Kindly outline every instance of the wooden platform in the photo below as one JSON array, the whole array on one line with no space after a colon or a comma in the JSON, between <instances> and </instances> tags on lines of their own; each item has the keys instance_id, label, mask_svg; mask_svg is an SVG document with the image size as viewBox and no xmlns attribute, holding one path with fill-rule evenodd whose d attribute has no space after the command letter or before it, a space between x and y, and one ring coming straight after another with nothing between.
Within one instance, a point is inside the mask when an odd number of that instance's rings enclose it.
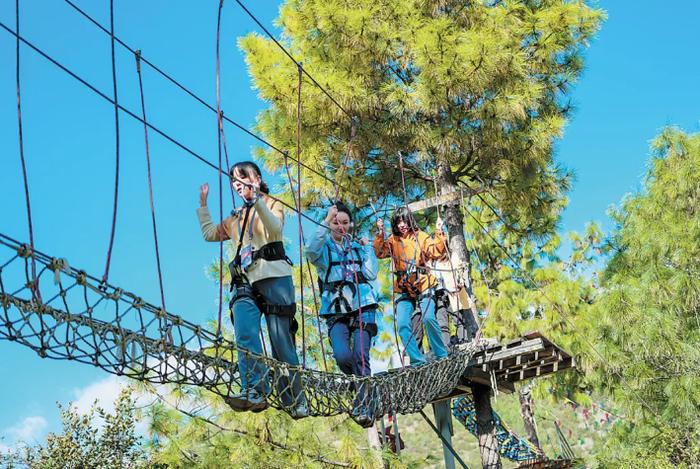
<instances>
[{"instance_id":1,"label":"wooden platform","mask_svg":"<svg viewBox=\"0 0 700 469\"><path fill-rule=\"evenodd\" d=\"M499 390L508 393L514 390L513 383L529 379L549 375L575 366L573 358L561 348L536 331L502 345L498 345L477 353L473 358L464 377L466 381L475 382L493 387L493 376Z\"/></svg>"},{"instance_id":2,"label":"wooden platform","mask_svg":"<svg viewBox=\"0 0 700 469\"><path fill-rule=\"evenodd\" d=\"M530 462L525 462L519 465L516 469L561 469L572 468L582 463L578 460L564 459L557 459L555 460L546 460Z\"/></svg>"},{"instance_id":3,"label":"wooden platform","mask_svg":"<svg viewBox=\"0 0 700 469\"><path fill-rule=\"evenodd\" d=\"M575 366L573 358L561 348L537 332L532 332L510 342L490 347L475 354L462 380L453 392L439 400L450 399L471 392L470 385L475 382L494 388L494 379L497 390L506 393L514 392L514 383L528 379L552 374Z\"/></svg>"}]
</instances>

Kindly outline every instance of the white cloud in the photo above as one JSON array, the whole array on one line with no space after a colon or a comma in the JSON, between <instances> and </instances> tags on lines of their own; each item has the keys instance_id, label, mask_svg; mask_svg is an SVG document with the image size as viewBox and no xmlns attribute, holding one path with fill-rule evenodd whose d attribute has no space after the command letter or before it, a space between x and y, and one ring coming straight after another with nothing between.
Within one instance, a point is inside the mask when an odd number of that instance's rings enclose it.
<instances>
[{"instance_id":1,"label":"white cloud","mask_svg":"<svg viewBox=\"0 0 700 469\"><path fill-rule=\"evenodd\" d=\"M114 409L114 403L122 389L128 386L128 380L110 375L103 379L93 382L84 387L73 389L72 407L81 414L87 413L95 402L108 413L112 413ZM5 453L16 450L24 443L31 445L44 438L49 428L49 422L43 416L30 416L23 419L10 427L0 430L0 453ZM136 428L137 434L146 435L147 422L142 421L137 423ZM136 405L141 406L152 401L152 397L138 395ZM96 415L94 423L98 428L103 423ZM57 419L58 409L49 416L53 420Z\"/></svg>"},{"instance_id":2,"label":"white cloud","mask_svg":"<svg viewBox=\"0 0 700 469\"><path fill-rule=\"evenodd\" d=\"M111 375L106 378L95 382L83 388L76 388L73 392L75 399L72 404L80 414L84 414L88 412L93 404L97 401L97 405L102 408L107 412L112 412L114 409L114 403L122 389L126 386L126 382L118 377Z\"/></svg>"},{"instance_id":3,"label":"white cloud","mask_svg":"<svg viewBox=\"0 0 700 469\"><path fill-rule=\"evenodd\" d=\"M38 416L29 416L14 425L5 429L0 432L0 437L3 442L0 442L0 453L6 453L15 450L23 443L31 443L43 437L48 427L48 422L44 417Z\"/></svg>"}]
</instances>

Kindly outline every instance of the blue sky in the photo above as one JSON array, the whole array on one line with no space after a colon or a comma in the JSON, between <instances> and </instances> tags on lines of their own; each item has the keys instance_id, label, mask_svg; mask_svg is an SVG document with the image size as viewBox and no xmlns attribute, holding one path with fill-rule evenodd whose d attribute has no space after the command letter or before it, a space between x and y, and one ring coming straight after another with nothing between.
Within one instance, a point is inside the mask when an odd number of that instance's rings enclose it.
<instances>
[{"instance_id":1,"label":"blue sky","mask_svg":"<svg viewBox=\"0 0 700 469\"><path fill-rule=\"evenodd\" d=\"M648 143L664 125L676 125L694 133L700 128L700 64L697 59L699 2L688 0L675 3L672 9L657 1L599 1L610 17L586 54L586 69L572 96L577 108L562 140L557 143L557 159L577 175L560 231L580 230L592 219L610 227L604 211L627 193L638 189L649 157ZM22 47L22 95L25 144L37 247L50 254L70 259L72 265L100 275L104 268L111 216L114 169L114 136L113 107L27 48ZM151 156L168 310L199 323L214 316L216 288L204 275L205 265L217 255L216 245L202 242L195 214L199 184L216 184L215 172L151 132ZM140 1L116 1L116 35L213 104L215 95L215 42L217 2ZM37 355L12 343L0 342L0 373L5 383L0 389L0 434L9 443L19 435L38 438L58 424L55 403L104 395L111 382L104 373L85 365L39 359ZM142 125L122 113L121 120L121 186L118 222L110 281L157 303L159 297L152 242ZM22 35L102 90L111 95L110 39L62 1L22 0ZM28 239L18 150L14 71L14 38L0 29L0 57L5 65L0 72L0 231L21 240ZM216 116L146 67L144 81L149 121L211 160L216 160ZM249 127L264 104L256 97L235 39L257 28L234 2L225 2L222 35L222 107L231 118ZM117 61L121 104L135 111L140 108L133 56L118 47ZM229 125L226 132L233 160L249 158L254 141ZM264 24L270 25L276 15L278 2L247 2ZM106 26L109 19L107 2L82 1L76 3ZM14 29L14 2L0 3L0 21Z\"/></svg>"}]
</instances>

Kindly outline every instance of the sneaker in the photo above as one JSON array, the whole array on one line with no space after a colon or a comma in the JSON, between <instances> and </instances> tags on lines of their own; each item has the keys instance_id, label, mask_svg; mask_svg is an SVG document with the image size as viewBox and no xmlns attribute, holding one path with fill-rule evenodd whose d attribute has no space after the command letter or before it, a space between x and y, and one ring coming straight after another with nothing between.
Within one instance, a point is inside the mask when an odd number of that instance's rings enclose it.
<instances>
[{"instance_id":1,"label":"sneaker","mask_svg":"<svg viewBox=\"0 0 700 469\"><path fill-rule=\"evenodd\" d=\"M225 398L225 402L235 411L245 411L260 412L268 407L267 401L264 395L253 389L244 390L239 393L229 397Z\"/></svg>"},{"instance_id":2,"label":"sneaker","mask_svg":"<svg viewBox=\"0 0 700 469\"><path fill-rule=\"evenodd\" d=\"M254 395L249 395L248 400L250 404L249 411L256 413L261 412L266 409L267 409L269 405L265 396L259 393L255 392Z\"/></svg>"},{"instance_id":3,"label":"sneaker","mask_svg":"<svg viewBox=\"0 0 700 469\"><path fill-rule=\"evenodd\" d=\"M309 415L309 411L305 403L301 403L289 411L289 415L290 415L292 419L296 420L310 416Z\"/></svg>"},{"instance_id":4,"label":"sneaker","mask_svg":"<svg viewBox=\"0 0 700 469\"><path fill-rule=\"evenodd\" d=\"M366 406L361 405L353 409L350 415L353 420L359 425L364 428L371 428L374 424L375 420L371 413Z\"/></svg>"}]
</instances>

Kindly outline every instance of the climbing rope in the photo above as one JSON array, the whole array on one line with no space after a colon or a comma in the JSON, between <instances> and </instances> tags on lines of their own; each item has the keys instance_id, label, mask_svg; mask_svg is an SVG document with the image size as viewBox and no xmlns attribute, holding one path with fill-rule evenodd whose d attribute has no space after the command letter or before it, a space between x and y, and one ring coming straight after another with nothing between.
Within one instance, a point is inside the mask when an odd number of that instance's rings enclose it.
<instances>
[{"instance_id":1,"label":"climbing rope","mask_svg":"<svg viewBox=\"0 0 700 469\"><path fill-rule=\"evenodd\" d=\"M224 220L223 213L223 179L222 175L224 172L222 166L222 135L223 123L221 115L220 78L220 41L221 19L223 4L223 0L220 0L218 7L216 37L216 68L215 72L216 90L217 132L218 166L218 170L219 220ZM224 239L220 235L219 240L218 297L217 330L217 337L221 337L222 325L223 300L224 248L223 250ZM227 166L226 172L231 168Z\"/></svg>"},{"instance_id":2,"label":"climbing rope","mask_svg":"<svg viewBox=\"0 0 700 469\"><path fill-rule=\"evenodd\" d=\"M296 146L297 168L297 188L296 203L299 237L299 271L300 293L303 305L304 293L303 251L304 237L301 214L302 210L301 191L302 178L301 169L301 124L303 72L300 64L298 70L297 104L296 127ZM306 368L305 323L305 314L303 306L301 311L302 354L302 366ZM293 190L291 179L290 176L290 190ZM285 165L288 171L287 161L285 159Z\"/></svg>"}]
</instances>

